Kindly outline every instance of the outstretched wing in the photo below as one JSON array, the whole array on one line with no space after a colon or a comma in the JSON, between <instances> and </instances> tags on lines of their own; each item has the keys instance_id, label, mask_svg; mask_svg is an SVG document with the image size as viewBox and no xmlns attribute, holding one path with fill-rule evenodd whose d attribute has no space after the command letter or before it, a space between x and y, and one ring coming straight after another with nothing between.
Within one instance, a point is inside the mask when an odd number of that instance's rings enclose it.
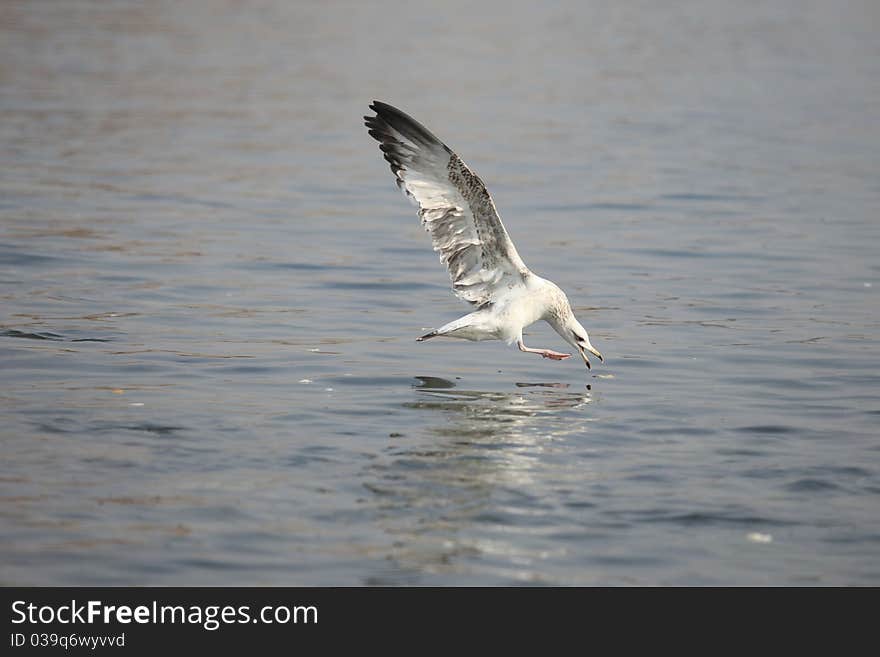
<instances>
[{"instance_id":1,"label":"outstretched wing","mask_svg":"<svg viewBox=\"0 0 880 657\"><path fill-rule=\"evenodd\" d=\"M377 140L397 179L397 184L418 206L423 225L431 235L433 246L448 269L456 295L472 304L481 305L491 301L494 290L502 283L515 279L518 284L530 272L519 256L497 212L493 201L481 180L471 171L457 155L422 125L400 110L385 103L375 101L369 106L377 115L364 117L370 135Z\"/></svg>"}]
</instances>

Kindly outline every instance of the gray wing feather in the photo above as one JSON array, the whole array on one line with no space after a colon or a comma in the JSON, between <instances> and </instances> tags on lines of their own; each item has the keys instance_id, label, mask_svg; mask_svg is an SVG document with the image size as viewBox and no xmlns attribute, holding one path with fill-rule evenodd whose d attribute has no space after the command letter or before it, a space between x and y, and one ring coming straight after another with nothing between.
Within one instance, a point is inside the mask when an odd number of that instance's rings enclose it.
<instances>
[{"instance_id":1,"label":"gray wing feather","mask_svg":"<svg viewBox=\"0 0 880 657\"><path fill-rule=\"evenodd\" d=\"M397 184L418 207L422 223L431 236L434 249L448 269L456 296L479 306L491 301L494 290L504 281L513 278L520 282L529 272L516 250L500 219L492 199L482 182L457 155L422 125L401 111L385 103L375 101L370 106L377 115L364 117L370 135L376 139L397 180Z\"/></svg>"}]
</instances>

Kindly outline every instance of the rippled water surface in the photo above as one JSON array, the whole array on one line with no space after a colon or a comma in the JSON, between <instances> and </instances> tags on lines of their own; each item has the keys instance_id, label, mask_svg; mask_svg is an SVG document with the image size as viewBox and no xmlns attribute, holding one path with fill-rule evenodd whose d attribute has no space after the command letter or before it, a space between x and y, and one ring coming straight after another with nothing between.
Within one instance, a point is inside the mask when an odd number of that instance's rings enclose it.
<instances>
[{"instance_id":1,"label":"rippled water surface","mask_svg":"<svg viewBox=\"0 0 880 657\"><path fill-rule=\"evenodd\" d=\"M6 2L0 20L0 497L0 582L7 584L880 584L880 220L880 48L878 3L751 2L447 4L430 9L406 3L72 2ZM607 362L588 372L577 361L550 362L496 343L414 342L415 337L468 311L450 294L447 277L360 120L373 97L404 107L445 139L486 181L525 262L563 287ZM529 345L561 349L558 337L543 323L528 330Z\"/></svg>"}]
</instances>

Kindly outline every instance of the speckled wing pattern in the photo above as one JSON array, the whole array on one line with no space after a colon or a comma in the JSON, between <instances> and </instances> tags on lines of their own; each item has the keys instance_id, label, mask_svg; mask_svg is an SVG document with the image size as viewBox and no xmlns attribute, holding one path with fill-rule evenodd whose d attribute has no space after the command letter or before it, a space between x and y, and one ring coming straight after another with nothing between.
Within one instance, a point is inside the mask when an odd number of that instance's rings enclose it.
<instances>
[{"instance_id":1,"label":"speckled wing pattern","mask_svg":"<svg viewBox=\"0 0 880 657\"><path fill-rule=\"evenodd\" d=\"M502 284L520 284L529 271L519 256L502 223L491 197L482 182L457 155L422 125L403 112L385 103L375 101L369 106L377 115L364 117L370 135L377 140L396 177L398 185L418 207L422 223L431 236L434 248L449 271L454 292L459 297L475 305L482 305L492 301L493 293Z\"/></svg>"}]
</instances>

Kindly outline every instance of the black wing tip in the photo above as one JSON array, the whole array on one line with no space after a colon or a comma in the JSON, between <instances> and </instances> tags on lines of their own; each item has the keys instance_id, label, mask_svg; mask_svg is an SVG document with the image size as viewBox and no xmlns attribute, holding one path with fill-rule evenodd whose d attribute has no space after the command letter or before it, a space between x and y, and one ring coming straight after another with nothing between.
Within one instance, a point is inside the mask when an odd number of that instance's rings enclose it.
<instances>
[{"instance_id":1,"label":"black wing tip","mask_svg":"<svg viewBox=\"0 0 880 657\"><path fill-rule=\"evenodd\" d=\"M376 113L374 116L364 116L365 121L383 121L387 122L387 116L394 116L399 115L408 116L403 112L390 104L375 100L370 103L369 108ZM411 119L411 117L406 117Z\"/></svg>"},{"instance_id":2,"label":"black wing tip","mask_svg":"<svg viewBox=\"0 0 880 657\"><path fill-rule=\"evenodd\" d=\"M377 115L373 117L364 117L367 127L378 128L386 126L391 128L413 142L430 147L441 147L451 154L452 152L444 143L419 122L406 113L394 106L379 100L373 100L369 106Z\"/></svg>"},{"instance_id":3,"label":"black wing tip","mask_svg":"<svg viewBox=\"0 0 880 657\"><path fill-rule=\"evenodd\" d=\"M379 116L366 116L364 118L369 136L379 142L379 146L385 160L389 163L391 170L398 179L401 171L405 170L404 162L405 156L401 150L402 144L392 133L390 126Z\"/></svg>"},{"instance_id":4,"label":"black wing tip","mask_svg":"<svg viewBox=\"0 0 880 657\"><path fill-rule=\"evenodd\" d=\"M401 112L397 108L385 102L374 99L369 106L372 110L376 112L387 111L392 111Z\"/></svg>"}]
</instances>

